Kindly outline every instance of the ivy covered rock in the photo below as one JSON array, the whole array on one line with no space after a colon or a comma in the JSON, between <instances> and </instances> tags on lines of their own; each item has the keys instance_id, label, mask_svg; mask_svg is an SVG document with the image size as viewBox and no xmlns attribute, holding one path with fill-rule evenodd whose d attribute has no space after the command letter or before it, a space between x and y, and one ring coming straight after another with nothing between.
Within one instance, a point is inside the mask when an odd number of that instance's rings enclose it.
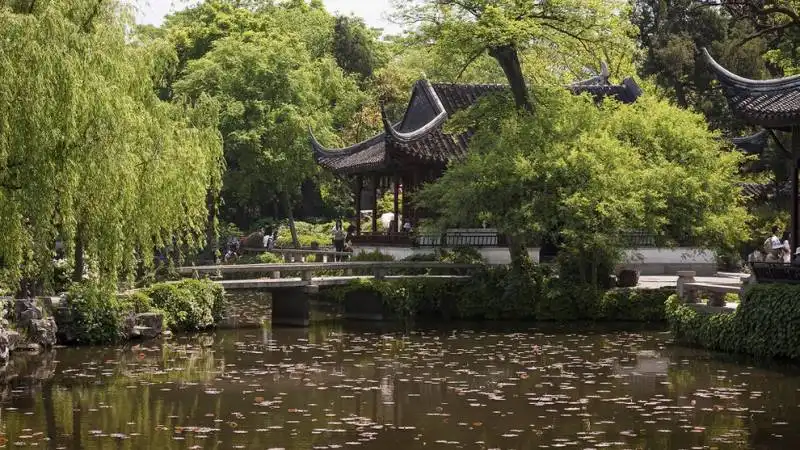
<instances>
[{"instance_id":1,"label":"ivy covered rock","mask_svg":"<svg viewBox=\"0 0 800 450\"><path fill-rule=\"evenodd\" d=\"M671 330L677 342L686 345L734 353L740 353L772 358L800 359L800 334L797 327L800 321L800 286L788 284L756 284L748 287L744 300L733 313L721 314L713 314L703 313L685 304L675 295L668 300L666 311Z\"/></svg>"}]
</instances>

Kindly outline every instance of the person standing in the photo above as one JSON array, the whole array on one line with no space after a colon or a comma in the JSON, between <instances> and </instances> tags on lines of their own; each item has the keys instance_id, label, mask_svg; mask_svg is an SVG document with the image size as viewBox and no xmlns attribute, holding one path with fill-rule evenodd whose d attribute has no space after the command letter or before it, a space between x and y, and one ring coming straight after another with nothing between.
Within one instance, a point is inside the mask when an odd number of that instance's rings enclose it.
<instances>
[{"instance_id":1,"label":"person standing","mask_svg":"<svg viewBox=\"0 0 800 450\"><path fill-rule=\"evenodd\" d=\"M337 219L334 226L332 231L332 235L334 247L336 252L344 252L346 234L343 228L341 219ZM342 258L338 255L336 255L335 260L338 262Z\"/></svg>"}]
</instances>

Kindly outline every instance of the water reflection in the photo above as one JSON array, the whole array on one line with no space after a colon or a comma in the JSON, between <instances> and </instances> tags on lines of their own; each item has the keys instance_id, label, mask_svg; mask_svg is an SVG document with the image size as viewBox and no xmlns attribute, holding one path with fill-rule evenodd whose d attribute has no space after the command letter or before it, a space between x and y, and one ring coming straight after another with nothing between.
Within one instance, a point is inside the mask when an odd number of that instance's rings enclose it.
<instances>
[{"instance_id":1,"label":"water reflection","mask_svg":"<svg viewBox=\"0 0 800 450\"><path fill-rule=\"evenodd\" d=\"M788 367L758 368L667 345L667 334L654 332L617 333L532 330L513 332L467 330L396 332L362 326L355 329L328 323L309 329L255 329L179 338L161 343L115 349L62 349L44 358L17 357L5 373L9 383L3 393L0 415L0 445L79 449L130 449L343 448L528 448L790 448L800 439L797 371Z\"/></svg>"}]
</instances>

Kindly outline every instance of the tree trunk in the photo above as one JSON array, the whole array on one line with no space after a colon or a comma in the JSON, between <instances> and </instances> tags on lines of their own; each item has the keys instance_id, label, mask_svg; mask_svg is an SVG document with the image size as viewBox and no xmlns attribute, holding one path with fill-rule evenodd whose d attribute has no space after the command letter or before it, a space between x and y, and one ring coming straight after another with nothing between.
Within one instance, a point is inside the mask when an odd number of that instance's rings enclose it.
<instances>
[{"instance_id":1,"label":"tree trunk","mask_svg":"<svg viewBox=\"0 0 800 450\"><path fill-rule=\"evenodd\" d=\"M675 91L677 103L681 108L685 109L689 107L687 96L683 84L677 77L673 77L673 86Z\"/></svg>"},{"instance_id":2,"label":"tree trunk","mask_svg":"<svg viewBox=\"0 0 800 450\"><path fill-rule=\"evenodd\" d=\"M206 247L203 258L214 263L218 262L219 235L215 226L218 211L217 210L217 196L210 188L207 192L207 208L208 212L206 228Z\"/></svg>"},{"instance_id":3,"label":"tree trunk","mask_svg":"<svg viewBox=\"0 0 800 450\"><path fill-rule=\"evenodd\" d=\"M73 270L72 279L74 282L78 282L82 281L84 275L85 257L86 226L82 223L78 223L75 238L74 268Z\"/></svg>"},{"instance_id":4,"label":"tree trunk","mask_svg":"<svg viewBox=\"0 0 800 450\"><path fill-rule=\"evenodd\" d=\"M294 248L299 248L299 242L295 225L293 213L289 197L288 192L284 191L282 194L282 198L289 222L289 225L292 238L292 244Z\"/></svg>"},{"instance_id":5,"label":"tree trunk","mask_svg":"<svg viewBox=\"0 0 800 450\"><path fill-rule=\"evenodd\" d=\"M489 55L496 59L503 70L512 92L517 108L529 112L533 112L533 106L530 100L528 90L524 78L517 50L513 45L504 45L489 49Z\"/></svg>"},{"instance_id":6,"label":"tree trunk","mask_svg":"<svg viewBox=\"0 0 800 450\"><path fill-rule=\"evenodd\" d=\"M516 267L520 267L529 260L529 257L526 244L524 239L522 236L514 235L508 235L507 240L512 266Z\"/></svg>"}]
</instances>

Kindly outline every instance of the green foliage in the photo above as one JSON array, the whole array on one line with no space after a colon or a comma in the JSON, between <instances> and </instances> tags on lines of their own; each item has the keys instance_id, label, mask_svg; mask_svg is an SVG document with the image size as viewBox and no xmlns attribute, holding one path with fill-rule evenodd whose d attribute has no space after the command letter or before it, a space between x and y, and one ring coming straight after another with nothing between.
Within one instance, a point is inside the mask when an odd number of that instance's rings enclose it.
<instances>
[{"instance_id":1,"label":"green foliage","mask_svg":"<svg viewBox=\"0 0 800 450\"><path fill-rule=\"evenodd\" d=\"M357 254L353 255L350 260L353 261L394 261L395 259L392 255L382 254L379 250L375 250L370 252L362 251Z\"/></svg>"},{"instance_id":2,"label":"green foliage","mask_svg":"<svg viewBox=\"0 0 800 450\"><path fill-rule=\"evenodd\" d=\"M550 267L528 264L512 268L503 267L482 269L466 280L443 279L369 280L357 280L346 286L329 289L322 292L325 298L341 303L349 295L370 293L381 297L387 314L404 319L419 317L478 320L531 320L565 322L580 320L587 321L608 321L663 322L665 318L665 301L675 290L670 288L651 290L629 289L616 289L600 291L591 286L565 283L554 277Z\"/></svg>"},{"instance_id":3,"label":"green foliage","mask_svg":"<svg viewBox=\"0 0 800 450\"><path fill-rule=\"evenodd\" d=\"M105 344L118 342L123 336L124 317L127 312L125 302L120 301L114 288L108 285L102 285L92 282L74 283L67 294L66 308L68 308L71 320L69 325L77 344Z\"/></svg>"},{"instance_id":4,"label":"green foliage","mask_svg":"<svg viewBox=\"0 0 800 450\"><path fill-rule=\"evenodd\" d=\"M600 299L598 316L605 320L612 321L657 322L666 322L665 305L668 298L675 293L675 288L669 287L668 288L650 289L615 289L607 291Z\"/></svg>"},{"instance_id":5,"label":"green foliage","mask_svg":"<svg viewBox=\"0 0 800 450\"><path fill-rule=\"evenodd\" d=\"M333 42L333 54L338 64L345 72L358 75L363 80L370 78L375 70L384 62L376 31L368 29L361 18L349 16L340 16L335 19Z\"/></svg>"},{"instance_id":6,"label":"green foliage","mask_svg":"<svg viewBox=\"0 0 800 450\"><path fill-rule=\"evenodd\" d=\"M324 222L315 224L309 222L295 221L295 225L297 232L299 245L302 247L308 247L315 242L321 246L332 246L332 230L336 221ZM276 246L288 248L292 246L292 240L290 230L288 226L281 226L278 235L276 242ZM348 226L345 223L344 228Z\"/></svg>"},{"instance_id":7,"label":"green foliage","mask_svg":"<svg viewBox=\"0 0 800 450\"><path fill-rule=\"evenodd\" d=\"M344 73L333 57L334 18L322 8L301 2L284 2L253 9L228 3L206 2L178 14L167 22L167 36L178 50L188 50L181 56L186 68L178 72L173 83L174 96L196 99L208 94L220 105L219 130L224 139L224 153L228 169L225 175L222 195L225 200L223 215L243 226L251 223L279 202L285 212L299 196L301 184L317 172L308 143L309 127L326 143L332 140L334 129L344 128L359 110L366 97L354 77Z\"/></svg>"},{"instance_id":8,"label":"green foliage","mask_svg":"<svg viewBox=\"0 0 800 450\"><path fill-rule=\"evenodd\" d=\"M458 246L460 247L455 247L448 251L449 250L443 248L439 250L439 260L443 262L462 264L483 264L486 262L477 248L464 246Z\"/></svg>"},{"instance_id":9,"label":"green foliage","mask_svg":"<svg viewBox=\"0 0 800 450\"><path fill-rule=\"evenodd\" d=\"M605 59L614 67L629 66L636 53L632 25L627 19L628 5L622 1L557 0L545 3L529 0L481 0L466 2L451 0L424 0L426 1L397 3L396 17L414 28L411 41L426 49L427 67L437 68L444 66L453 78L472 64L488 66L486 53L496 58L495 67L504 65L504 61L494 50L507 48L514 49L520 60L535 62L526 65L526 76L541 79L542 72L550 72L549 77L558 72L570 74L582 71L585 67L596 67L600 59ZM553 70L556 64L560 70Z\"/></svg>"},{"instance_id":10,"label":"green foliage","mask_svg":"<svg viewBox=\"0 0 800 450\"><path fill-rule=\"evenodd\" d=\"M269 252L259 253L257 257L257 262L263 264L279 264L284 262L282 257L277 254Z\"/></svg>"},{"instance_id":11,"label":"green foliage","mask_svg":"<svg viewBox=\"0 0 800 450\"><path fill-rule=\"evenodd\" d=\"M145 293L141 291L136 291L130 295L125 299L125 303L129 306L134 313L144 313L153 311L153 306L151 298Z\"/></svg>"},{"instance_id":12,"label":"green foliage","mask_svg":"<svg viewBox=\"0 0 800 450\"><path fill-rule=\"evenodd\" d=\"M747 289L745 300L741 302L735 312L727 314L704 314L685 304L675 295L671 297L667 303L667 316L671 330L677 341L682 344L735 353L743 353L762 357L800 359L800 336L797 332L797 327L800 322L800 308L797 301L800 296L800 286L788 284L756 284Z\"/></svg>"},{"instance_id":13,"label":"green foliage","mask_svg":"<svg viewBox=\"0 0 800 450\"><path fill-rule=\"evenodd\" d=\"M83 249L93 275L106 284L131 274L140 262L149 266L153 259L153 250L174 244L194 248L204 245L207 220L207 192L219 189L222 146L216 128L216 106L203 94L192 104L161 102L155 94L161 66L174 58L174 53L160 42L133 43L129 8L117 1L57 0L0 7L0 85L0 217L0 257L15 279L22 277L21 268L37 266L36 278L49 278L56 236L64 239L66 256L71 260L77 247Z\"/></svg>"},{"instance_id":14,"label":"green foliage","mask_svg":"<svg viewBox=\"0 0 800 450\"><path fill-rule=\"evenodd\" d=\"M714 77L697 49L705 47L721 62L739 75L757 79L763 78L765 70L763 55L766 49L766 41L762 38L743 40L754 32L750 20L737 20L731 16L731 8L709 8L701 2L690 0L678 0L667 2L656 0L636 0L631 16L632 22L639 28L638 39L645 51L640 70L642 77L652 77L659 86L666 90L681 108L691 108L704 114L713 129L740 130L743 124L733 117L721 91L714 84Z\"/></svg>"},{"instance_id":15,"label":"green foliage","mask_svg":"<svg viewBox=\"0 0 800 450\"><path fill-rule=\"evenodd\" d=\"M165 319L171 328L177 331L187 331L202 330L211 327L222 318L224 307L224 291L220 286L208 280L184 280L177 283L168 283L156 285L147 290L146 294L150 297L153 306L166 313Z\"/></svg>"},{"instance_id":16,"label":"green foliage","mask_svg":"<svg viewBox=\"0 0 800 450\"><path fill-rule=\"evenodd\" d=\"M490 222L517 242L562 241L567 255L574 259L578 281L601 285L625 244L624 235L628 230L640 230L654 234L658 244L666 246L688 240L704 248L731 248L746 238L746 214L737 181L740 156L725 150L715 135L709 132L701 115L676 108L652 95L645 94L633 105L624 105L608 99L600 108L587 96L575 96L563 89L534 89L534 95L541 106L535 115L519 114L502 98L490 98L448 125L453 130L469 127L476 130L470 141L470 151L464 160L451 166L440 180L427 186L416 198L424 207L438 213L438 226L445 229L452 224ZM589 268L581 267L580 262L589 262Z\"/></svg>"}]
</instances>

